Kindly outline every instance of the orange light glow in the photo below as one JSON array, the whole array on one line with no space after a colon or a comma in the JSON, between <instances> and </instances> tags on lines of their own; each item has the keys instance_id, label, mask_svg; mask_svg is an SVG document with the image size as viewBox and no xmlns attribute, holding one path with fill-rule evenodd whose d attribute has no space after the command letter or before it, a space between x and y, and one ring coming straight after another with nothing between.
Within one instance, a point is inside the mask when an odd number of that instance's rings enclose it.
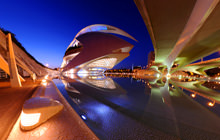
<instances>
[{"instance_id":1,"label":"orange light glow","mask_svg":"<svg viewBox=\"0 0 220 140\"><path fill-rule=\"evenodd\" d=\"M41 83L42 85L47 86L47 80L45 79L43 79Z\"/></svg>"},{"instance_id":2,"label":"orange light glow","mask_svg":"<svg viewBox=\"0 0 220 140\"><path fill-rule=\"evenodd\" d=\"M213 107L215 104L215 102L208 102L208 106Z\"/></svg>"},{"instance_id":3,"label":"orange light glow","mask_svg":"<svg viewBox=\"0 0 220 140\"><path fill-rule=\"evenodd\" d=\"M194 98L196 97L196 94L191 94L191 97Z\"/></svg>"},{"instance_id":4,"label":"orange light glow","mask_svg":"<svg viewBox=\"0 0 220 140\"><path fill-rule=\"evenodd\" d=\"M172 76L168 73L166 76L167 79L170 79L171 77Z\"/></svg>"},{"instance_id":5,"label":"orange light glow","mask_svg":"<svg viewBox=\"0 0 220 140\"><path fill-rule=\"evenodd\" d=\"M22 111L21 116L21 125L24 126L32 126L38 123L41 115L41 113L37 113L27 114Z\"/></svg>"}]
</instances>

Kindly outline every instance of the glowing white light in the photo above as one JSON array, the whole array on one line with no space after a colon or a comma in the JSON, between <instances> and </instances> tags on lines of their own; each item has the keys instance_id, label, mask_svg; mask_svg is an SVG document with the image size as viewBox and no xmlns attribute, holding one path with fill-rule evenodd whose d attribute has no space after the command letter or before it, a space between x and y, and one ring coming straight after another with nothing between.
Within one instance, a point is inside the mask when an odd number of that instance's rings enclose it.
<instances>
[{"instance_id":1,"label":"glowing white light","mask_svg":"<svg viewBox=\"0 0 220 140\"><path fill-rule=\"evenodd\" d=\"M45 79L48 79L48 75L47 76L46 74Z\"/></svg>"},{"instance_id":2,"label":"glowing white light","mask_svg":"<svg viewBox=\"0 0 220 140\"><path fill-rule=\"evenodd\" d=\"M181 79L182 79L182 75L179 75L178 78Z\"/></svg>"},{"instance_id":3,"label":"glowing white light","mask_svg":"<svg viewBox=\"0 0 220 140\"><path fill-rule=\"evenodd\" d=\"M42 85L47 86L47 80L45 79L43 79L41 83Z\"/></svg>"},{"instance_id":4,"label":"glowing white light","mask_svg":"<svg viewBox=\"0 0 220 140\"><path fill-rule=\"evenodd\" d=\"M81 115L81 117L84 121L85 120L87 119L85 115Z\"/></svg>"},{"instance_id":5,"label":"glowing white light","mask_svg":"<svg viewBox=\"0 0 220 140\"><path fill-rule=\"evenodd\" d=\"M47 86L47 83L45 82L42 83L43 86Z\"/></svg>"},{"instance_id":6,"label":"glowing white light","mask_svg":"<svg viewBox=\"0 0 220 140\"><path fill-rule=\"evenodd\" d=\"M215 104L215 102L208 102L208 106L213 107Z\"/></svg>"},{"instance_id":7,"label":"glowing white light","mask_svg":"<svg viewBox=\"0 0 220 140\"><path fill-rule=\"evenodd\" d=\"M157 72L156 77L159 78L160 76L159 72L158 74Z\"/></svg>"},{"instance_id":8,"label":"glowing white light","mask_svg":"<svg viewBox=\"0 0 220 140\"><path fill-rule=\"evenodd\" d=\"M166 76L167 79L170 79L171 77L172 76L168 73Z\"/></svg>"},{"instance_id":9,"label":"glowing white light","mask_svg":"<svg viewBox=\"0 0 220 140\"><path fill-rule=\"evenodd\" d=\"M87 77L88 75L88 71L87 71L84 69L80 69L77 73L78 76L82 78L83 77Z\"/></svg>"},{"instance_id":10,"label":"glowing white light","mask_svg":"<svg viewBox=\"0 0 220 140\"><path fill-rule=\"evenodd\" d=\"M49 67L49 64L45 64L46 67Z\"/></svg>"},{"instance_id":11,"label":"glowing white light","mask_svg":"<svg viewBox=\"0 0 220 140\"><path fill-rule=\"evenodd\" d=\"M69 71L70 73L74 73L74 69L70 69Z\"/></svg>"},{"instance_id":12,"label":"glowing white light","mask_svg":"<svg viewBox=\"0 0 220 140\"><path fill-rule=\"evenodd\" d=\"M22 111L21 116L21 125L24 126L32 126L38 123L41 115L41 113L35 113L27 114Z\"/></svg>"}]
</instances>

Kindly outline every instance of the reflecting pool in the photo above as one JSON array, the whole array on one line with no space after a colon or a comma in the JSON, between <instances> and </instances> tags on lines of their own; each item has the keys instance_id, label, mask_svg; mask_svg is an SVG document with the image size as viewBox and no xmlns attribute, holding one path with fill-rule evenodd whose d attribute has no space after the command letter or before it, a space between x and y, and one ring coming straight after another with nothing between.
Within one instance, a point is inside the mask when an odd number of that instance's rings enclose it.
<instances>
[{"instance_id":1,"label":"reflecting pool","mask_svg":"<svg viewBox=\"0 0 220 140\"><path fill-rule=\"evenodd\" d=\"M79 77L71 76L75 78L62 78L62 80L55 79L54 81L58 88L70 104L88 126L99 138L104 140L109 139L113 140L122 139L175 139L212 139L210 140L220 139L220 82L213 80L208 82L203 79L193 79L189 78L185 79L163 79L135 78L130 76L116 77L107 77L103 75L94 75L92 76Z\"/></svg>"}]
</instances>

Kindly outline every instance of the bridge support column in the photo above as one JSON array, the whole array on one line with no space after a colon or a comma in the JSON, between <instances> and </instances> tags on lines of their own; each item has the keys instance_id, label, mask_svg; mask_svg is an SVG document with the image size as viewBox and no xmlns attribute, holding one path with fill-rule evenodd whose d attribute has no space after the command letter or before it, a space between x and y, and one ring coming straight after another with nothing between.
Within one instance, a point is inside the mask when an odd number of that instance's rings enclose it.
<instances>
[{"instance_id":1,"label":"bridge support column","mask_svg":"<svg viewBox=\"0 0 220 140\"><path fill-rule=\"evenodd\" d=\"M8 61L10 73L10 79L11 87L20 87L22 86L20 81L18 72L15 59L14 51L12 43L11 35L9 32L6 38L7 40L7 45L9 53L9 61Z\"/></svg>"}]
</instances>

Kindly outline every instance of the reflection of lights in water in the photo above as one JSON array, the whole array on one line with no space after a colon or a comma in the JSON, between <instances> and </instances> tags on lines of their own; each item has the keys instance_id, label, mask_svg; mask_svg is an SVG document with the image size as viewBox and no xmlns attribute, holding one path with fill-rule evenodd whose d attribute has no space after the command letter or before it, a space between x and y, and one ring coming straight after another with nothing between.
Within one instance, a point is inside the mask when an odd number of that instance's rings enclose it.
<instances>
[{"instance_id":1,"label":"reflection of lights in water","mask_svg":"<svg viewBox=\"0 0 220 140\"><path fill-rule=\"evenodd\" d=\"M40 127L38 128L40 129L35 129L35 130L31 132L31 136L38 137L42 136L46 131L47 131L48 127L44 127L42 126Z\"/></svg>"},{"instance_id":2,"label":"reflection of lights in water","mask_svg":"<svg viewBox=\"0 0 220 140\"><path fill-rule=\"evenodd\" d=\"M81 117L83 120L87 120L86 116L85 115L81 115Z\"/></svg>"},{"instance_id":3,"label":"reflection of lights in water","mask_svg":"<svg viewBox=\"0 0 220 140\"><path fill-rule=\"evenodd\" d=\"M41 113L35 113L27 114L22 111L21 116L21 125L24 126L32 126L38 123L41 115Z\"/></svg>"},{"instance_id":4,"label":"reflection of lights in water","mask_svg":"<svg viewBox=\"0 0 220 140\"><path fill-rule=\"evenodd\" d=\"M215 102L208 102L208 106L213 107L215 104Z\"/></svg>"},{"instance_id":5,"label":"reflection of lights in water","mask_svg":"<svg viewBox=\"0 0 220 140\"><path fill-rule=\"evenodd\" d=\"M194 98L196 97L196 94L191 94L191 97Z\"/></svg>"},{"instance_id":6,"label":"reflection of lights in water","mask_svg":"<svg viewBox=\"0 0 220 140\"><path fill-rule=\"evenodd\" d=\"M87 71L84 69L80 69L77 73L78 76L82 78L88 76L88 71Z\"/></svg>"},{"instance_id":7,"label":"reflection of lights in water","mask_svg":"<svg viewBox=\"0 0 220 140\"><path fill-rule=\"evenodd\" d=\"M86 79L87 82L95 86L108 89L115 89L116 87L113 80L109 78L101 80L94 80Z\"/></svg>"},{"instance_id":8,"label":"reflection of lights in water","mask_svg":"<svg viewBox=\"0 0 220 140\"><path fill-rule=\"evenodd\" d=\"M109 111L111 110L108 106L101 104L97 105L93 105L92 107L95 111L97 114L105 116L108 115Z\"/></svg>"}]
</instances>

